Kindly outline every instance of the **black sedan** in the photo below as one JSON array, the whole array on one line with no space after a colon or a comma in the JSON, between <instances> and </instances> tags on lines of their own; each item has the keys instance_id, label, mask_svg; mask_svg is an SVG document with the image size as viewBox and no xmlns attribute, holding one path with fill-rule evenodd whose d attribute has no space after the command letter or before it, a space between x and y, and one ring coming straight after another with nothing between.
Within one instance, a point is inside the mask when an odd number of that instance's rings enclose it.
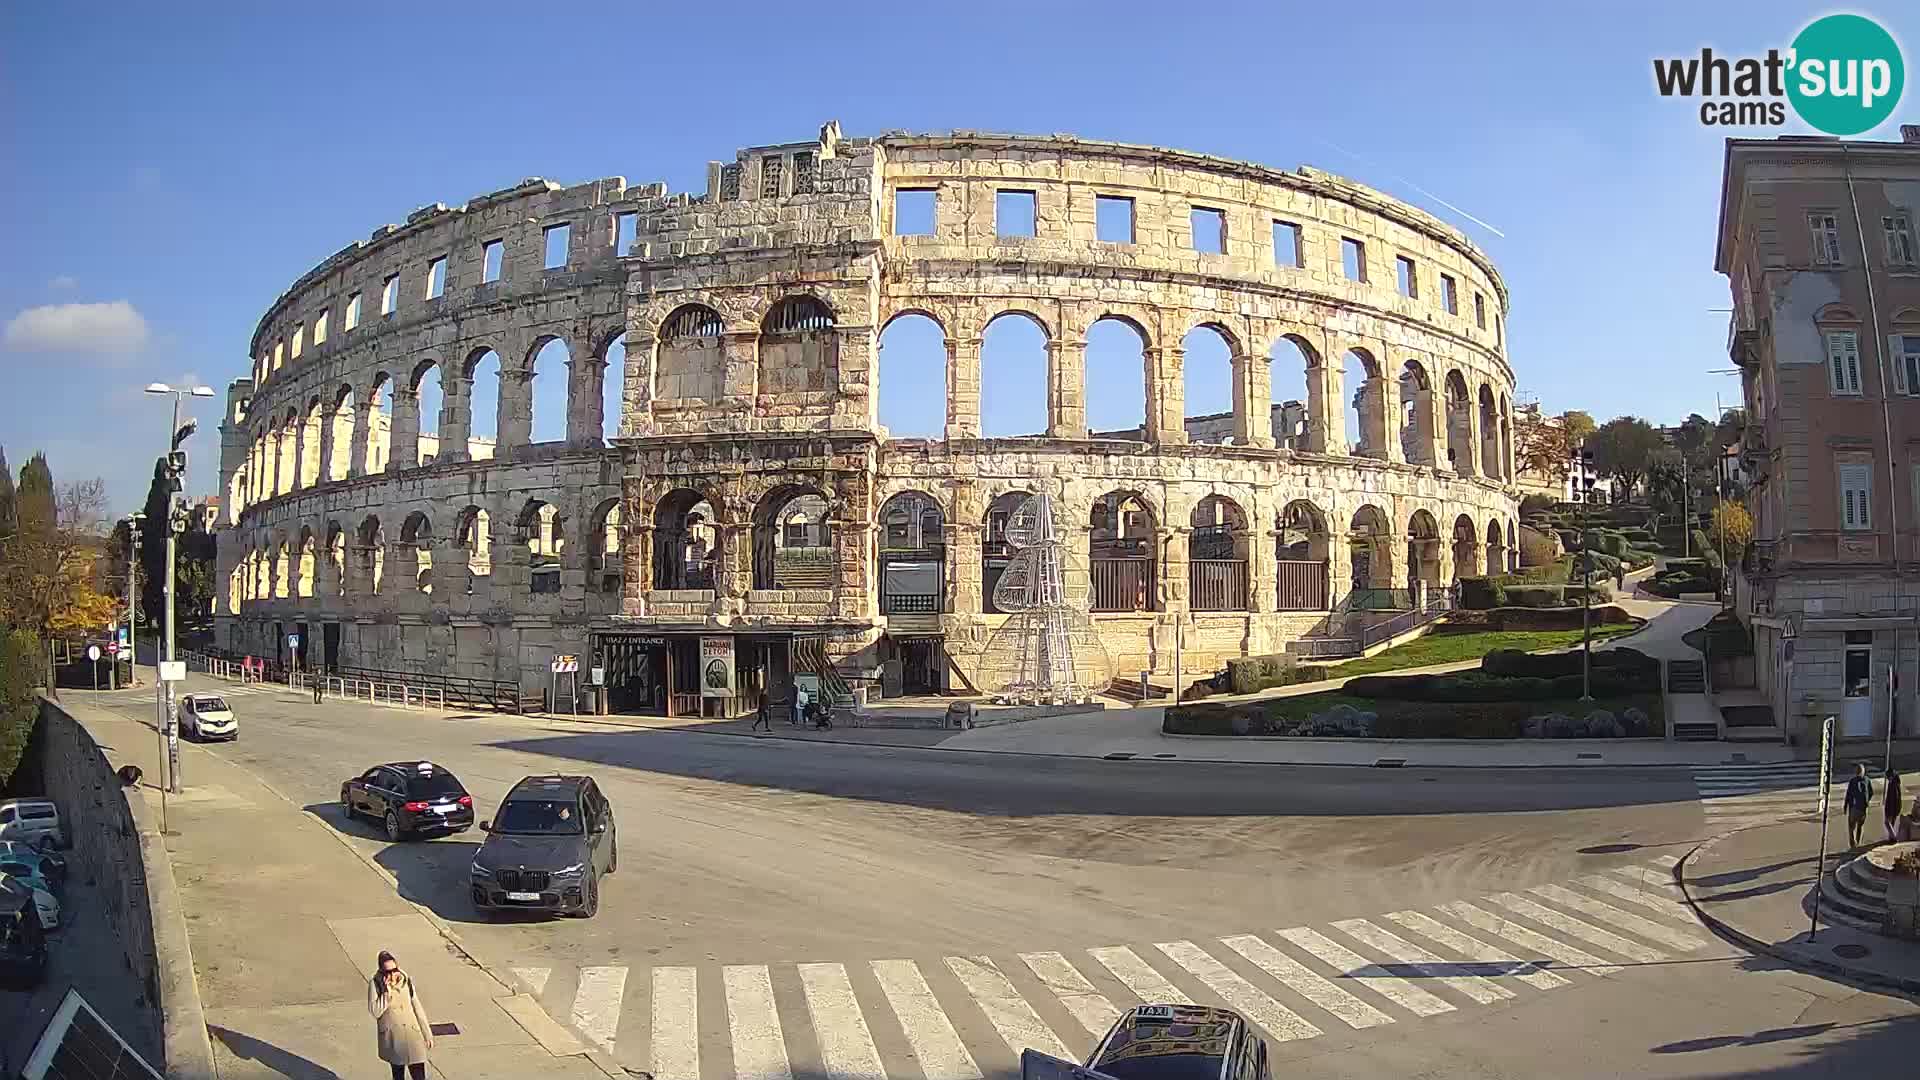
<instances>
[{"instance_id":1,"label":"black sedan","mask_svg":"<svg viewBox=\"0 0 1920 1080\"><path fill-rule=\"evenodd\" d=\"M412 836L463 832L474 824L473 798L450 771L426 761L381 764L341 784L340 803L348 817L366 816L380 821L388 839L396 842Z\"/></svg>"}]
</instances>

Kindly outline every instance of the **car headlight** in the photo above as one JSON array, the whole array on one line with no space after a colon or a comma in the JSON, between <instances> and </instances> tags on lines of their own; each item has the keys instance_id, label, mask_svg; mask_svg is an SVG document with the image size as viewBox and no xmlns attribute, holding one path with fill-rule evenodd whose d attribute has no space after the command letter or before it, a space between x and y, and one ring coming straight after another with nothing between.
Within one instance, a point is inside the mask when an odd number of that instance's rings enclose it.
<instances>
[{"instance_id":1,"label":"car headlight","mask_svg":"<svg viewBox=\"0 0 1920 1080\"><path fill-rule=\"evenodd\" d=\"M586 865L583 861L557 870L553 872L556 877L575 876L581 874L584 870Z\"/></svg>"}]
</instances>

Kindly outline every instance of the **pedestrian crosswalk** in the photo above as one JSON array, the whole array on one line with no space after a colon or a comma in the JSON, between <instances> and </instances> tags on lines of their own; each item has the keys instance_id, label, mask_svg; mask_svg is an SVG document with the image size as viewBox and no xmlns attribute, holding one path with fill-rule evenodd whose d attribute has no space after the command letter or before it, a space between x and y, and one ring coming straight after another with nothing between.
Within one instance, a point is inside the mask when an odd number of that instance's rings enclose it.
<instances>
[{"instance_id":1,"label":"pedestrian crosswalk","mask_svg":"<svg viewBox=\"0 0 1920 1080\"><path fill-rule=\"evenodd\" d=\"M1804 818L1817 812L1819 795L1819 765L1807 761L1769 764L1705 766L1694 769L1694 778L1707 823L1716 832Z\"/></svg>"},{"instance_id":2,"label":"pedestrian crosswalk","mask_svg":"<svg viewBox=\"0 0 1920 1080\"><path fill-rule=\"evenodd\" d=\"M1334 1032L1365 1031L1519 999L1618 974L1635 964L1657 964L1710 947L1671 880L1672 855L1534 888L1314 926L1290 926L1222 936L1007 954L876 959L857 962L663 966L632 972L624 966L516 967L514 973L547 1009L623 1064L651 1072L657 1080L790 1080L818 1072L831 1080L973 1080L1010 1070L1027 1047L1070 1060L1083 1058L1122 1011L1142 1002L1222 1004L1241 1012L1275 1042L1310 1040Z\"/></svg>"}]
</instances>

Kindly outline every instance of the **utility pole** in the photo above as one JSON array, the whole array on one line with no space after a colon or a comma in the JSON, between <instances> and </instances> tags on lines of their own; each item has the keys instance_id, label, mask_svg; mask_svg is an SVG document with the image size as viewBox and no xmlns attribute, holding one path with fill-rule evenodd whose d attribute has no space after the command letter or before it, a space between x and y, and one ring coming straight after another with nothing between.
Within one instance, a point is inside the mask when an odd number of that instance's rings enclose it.
<instances>
[{"instance_id":1,"label":"utility pole","mask_svg":"<svg viewBox=\"0 0 1920 1080\"><path fill-rule=\"evenodd\" d=\"M172 395L172 417L168 431L168 450L162 461L168 487L167 520L159 524L166 529L164 596L165 608L165 643L164 662L170 670L175 662L175 580L177 537L185 531L188 516L182 495L187 468L187 453L179 448L198 426L190 419L184 427L180 423L180 398L187 394L198 397L214 397L213 389L204 385L179 390L157 381L145 388L146 393ZM181 793L179 742L173 682L162 677L157 692L164 702L163 728L166 733L167 787L172 794Z\"/></svg>"},{"instance_id":2,"label":"utility pole","mask_svg":"<svg viewBox=\"0 0 1920 1080\"><path fill-rule=\"evenodd\" d=\"M144 512L137 512L126 518L129 528L128 574L127 593L127 610L129 685L134 683L133 675L137 667L137 625L136 590L138 562L137 558L141 536L141 525L145 520ZM114 670L117 674L118 658L116 654Z\"/></svg>"},{"instance_id":3,"label":"utility pole","mask_svg":"<svg viewBox=\"0 0 1920 1080\"><path fill-rule=\"evenodd\" d=\"M1579 449L1572 456L1574 496L1578 508L1579 534L1582 551L1582 631L1582 702L1591 702L1591 579L1592 553L1587 526L1587 509L1594 481L1590 474L1593 458L1591 450Z\"/></svg>"}]
</instances>

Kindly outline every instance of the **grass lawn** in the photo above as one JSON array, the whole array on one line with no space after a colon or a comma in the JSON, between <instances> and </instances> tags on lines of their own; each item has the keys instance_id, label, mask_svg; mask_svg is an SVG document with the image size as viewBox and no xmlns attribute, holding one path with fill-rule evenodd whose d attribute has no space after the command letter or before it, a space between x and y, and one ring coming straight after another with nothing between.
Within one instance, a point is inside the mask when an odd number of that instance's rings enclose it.
<instances>
[{"instance_id":1,"label":"grass lawn","mask_svg":"<svg viewBox=\"0 0 1920 1080\"><path fill-rule=\"evenodd\" d=\"M1429 665L1478 659L1493 651L1505 649L1532 651L1578 647L1582 637L1581 630L1546 630L1542 631L1508 631L1434 632L1409 643L1389 649L1372 657L1358 659L1329 667L1324 678L1335 679ZM1592 627L1592 637L1596 642L1638 629L1629 623Z\"/></svg>"},{"instance_id":2,"label":"grass lawn","mask_svg":"<svg viewBox=\"0 0 1920 1080\"><path fill-rule=\"evenodd\" d=\"M1331 691L1308 695L1212 705L1203 701L1180 707L1179 734L1233 735L1233 717L1245 716L1254 721L1249 732L1257 734L1282 721L1298 721L1342 703L1377 715L1377 738L1519 738L1522 724L1530 717L1557 712L1580 718L1598 707L1618 714L1633 706L1648 714L1651 732L1663 731L1660 695L1652 693L1597 699L1589 704L1573 700L1474 702L1436 702L1364 698Z\"/></svg>"}]
</instances>

